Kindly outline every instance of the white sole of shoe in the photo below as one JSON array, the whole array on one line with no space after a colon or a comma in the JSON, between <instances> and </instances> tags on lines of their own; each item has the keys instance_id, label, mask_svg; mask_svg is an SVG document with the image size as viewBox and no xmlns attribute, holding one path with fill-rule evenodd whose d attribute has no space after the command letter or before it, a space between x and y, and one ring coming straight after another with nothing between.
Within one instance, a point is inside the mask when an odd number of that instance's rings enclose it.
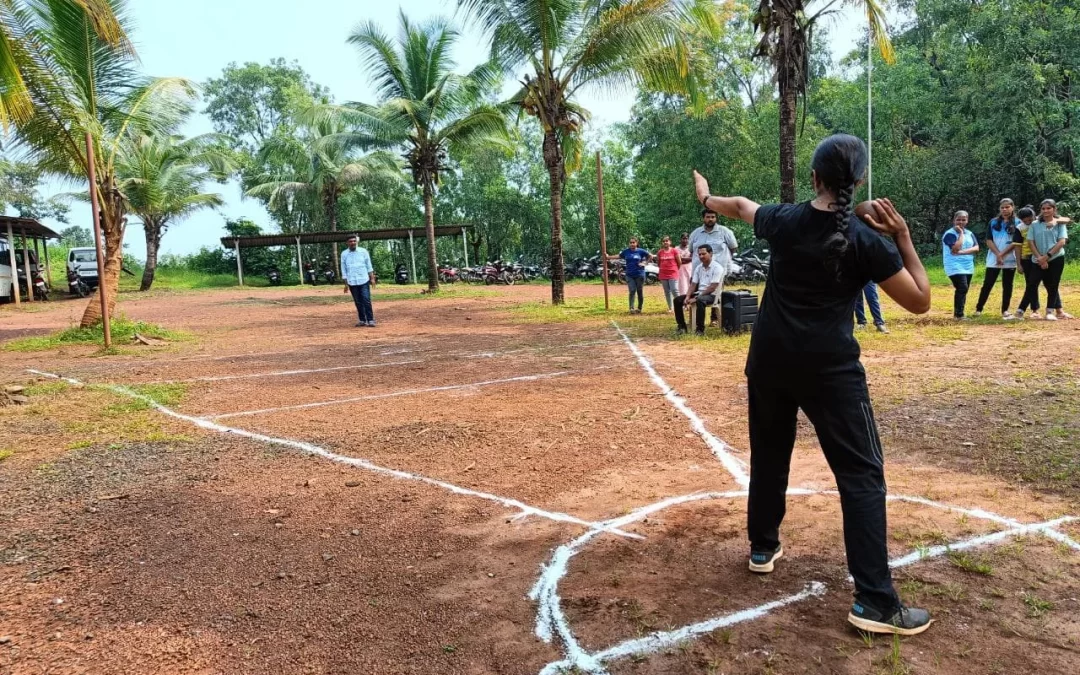
<instances>
[{"instance_id":1,"label":"white sole of shoe","mask_svg":"<svg viewBox=\"0 0 1080 675\"><path fill-rule=\"evenodd\" d=\"M784 551L782 547L781 547L768 562L761 564L756 564L752 561L749 562L749 571L756 573L771 573L774 569L776 561L783 557Z\"/></svg>"},{"instance_id":2,"label":"white sole of shoe","mask_svg":"<svg viewBox=\"0 0 1080 675\"><path fill-rule=\"evenodd\" d=\"M934 621L932 618L927 624L913 628L902 628L885 623L872 621L858 617L850 612L847 618L848 622L860 630L865 632L879 634L893 634L903 636L911 636L919 634L927 630Z\"/></svg>"}]
</instances>

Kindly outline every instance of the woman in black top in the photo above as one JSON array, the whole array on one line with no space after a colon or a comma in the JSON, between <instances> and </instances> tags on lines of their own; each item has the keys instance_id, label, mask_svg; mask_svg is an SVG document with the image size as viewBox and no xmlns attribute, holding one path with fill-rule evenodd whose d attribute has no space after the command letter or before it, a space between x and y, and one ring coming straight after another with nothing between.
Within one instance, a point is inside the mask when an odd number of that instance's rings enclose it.
<instances>
[{"instance_id":1,"label":"woman in black top","mask_svg":"<svg viewBox=\"0 0 1080 675\"><path fill-rule=\"evenodd\" d=\"M888 563L883 455L872 410L858 344L853 335L853 305L865 285L872 280L902 307L919 315L930 309L930 285L904 220L886 198L859 206L867 211L864 223L852 214L852 199L867 167L867 151L860 138L835 134L818 145L812 163L815 200L798 204L759 205L743 197L711 197L706 179L693 172L698 199L705 207L752 224L756 235L770 243L771 267L752 337L746 369L748 379L751 470L748 505L748 532L751 544L750 570L768 573L784 552L779 540L799 408L810 418L840 491L848 566L856 585L856 599L847 620L864 631L910 635L920 633L930 625L928 612L903 606L894 590Z\"/></svg>"}]
</instances>

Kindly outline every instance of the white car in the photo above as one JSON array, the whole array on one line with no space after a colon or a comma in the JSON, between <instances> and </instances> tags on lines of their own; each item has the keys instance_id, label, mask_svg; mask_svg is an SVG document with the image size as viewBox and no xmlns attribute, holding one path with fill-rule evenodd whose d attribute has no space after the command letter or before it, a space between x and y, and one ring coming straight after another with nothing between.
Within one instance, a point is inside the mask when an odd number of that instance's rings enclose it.
<instances>
[{"instance_id":1,"label":"white car","mask_svg":"<svg viewBox=\"0 0 1080 675\"><path fill-rule=\"evenodd\" d=\"M76 274L91 290L98 285L98 275L96 251L95 247L77 247L69 250L67 260L67 272Z\"/></svg>"}]
</instances>

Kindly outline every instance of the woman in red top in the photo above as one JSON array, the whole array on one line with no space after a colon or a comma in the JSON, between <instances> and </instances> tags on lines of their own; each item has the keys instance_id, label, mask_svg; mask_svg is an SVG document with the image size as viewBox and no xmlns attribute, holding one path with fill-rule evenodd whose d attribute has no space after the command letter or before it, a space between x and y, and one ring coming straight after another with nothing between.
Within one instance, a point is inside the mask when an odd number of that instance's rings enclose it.
<instances>
[{"instance_id":1,"label":"woman in red top","mask_svg":"<svg viewBox=\"0 0 1080 675\"><path fill-rule=\"evenodd\" d=\"M678 282L679 270L682 260L681 254L676 248L672 247L670 237L665 236L662 240L662 245L656 255L659 263L659 279L664 291L669 313L673 312L673 300L678 294Z\"/></svg>"}]
</instances>

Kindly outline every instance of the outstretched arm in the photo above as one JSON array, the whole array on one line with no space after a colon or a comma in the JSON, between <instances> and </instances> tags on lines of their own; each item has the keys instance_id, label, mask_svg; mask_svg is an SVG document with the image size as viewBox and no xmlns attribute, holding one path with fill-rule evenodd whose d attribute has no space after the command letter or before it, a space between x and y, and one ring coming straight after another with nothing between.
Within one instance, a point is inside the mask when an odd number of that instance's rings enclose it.
<instances>
[{"instance_id":1,"label":"outstretched arm","mask_svg":"<svg viewBox=\"0 0 1080 675\"><path fill-rule=\"evenodd\" d=\"M760 205L744 197L719 197L710 195L708 181L694 169L693 177L697 199L706 208L711 209L728 218L739 219L753 225L755 215Z\"/></svg>"},{"instance_id":2,"label":"outstretched arm","mask_svg":"<svg viewBox=\"0 0 1080 675\"><path fill-rule=\"evenodd\" d=\"M904 268L879 284L886 294L908 311L917 314L925 313L930 310L931 294L929 279L914 247L906 222L888 199L878 199L873 201L878 218L868 213L863 216L865 221L873 228L881 233L892 237L901 256Z\"/></svg>"}]
</instances>

